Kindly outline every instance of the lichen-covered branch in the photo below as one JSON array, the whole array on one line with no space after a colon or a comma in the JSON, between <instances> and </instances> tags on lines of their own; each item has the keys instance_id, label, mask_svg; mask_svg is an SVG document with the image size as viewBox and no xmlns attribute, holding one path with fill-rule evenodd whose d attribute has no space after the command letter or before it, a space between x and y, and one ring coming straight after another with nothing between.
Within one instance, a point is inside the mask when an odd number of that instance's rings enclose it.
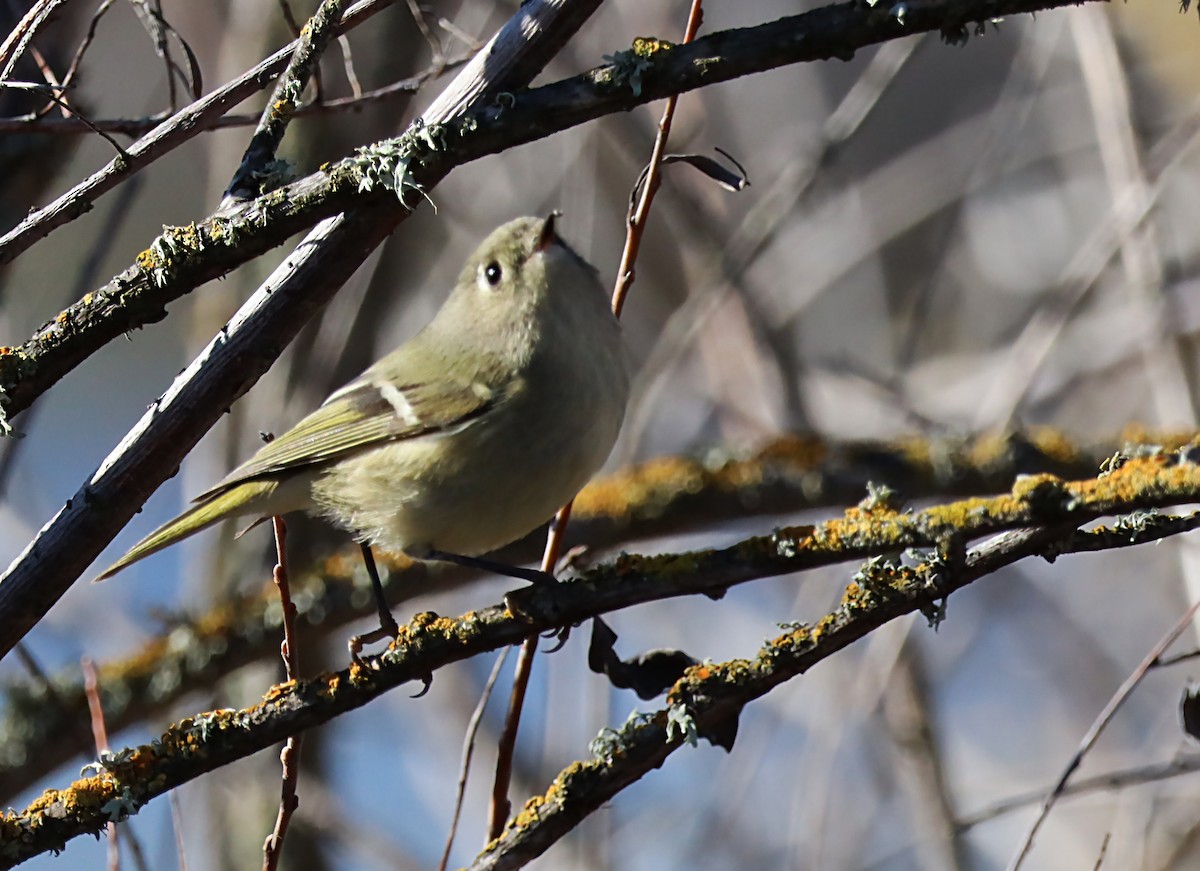
<instances>
[{"instance_id":1,"label":"lichen-covered branch","mask_svg":"<svg viewBox=\"0 0 1200 871\"><path fill-rule=\"evenodd\" d=\"M279 78L260 120L226 192L226 197L235 200L249 199L262 191L264 178L276 175L268 170L275 160L278 148L300 102L304 91L328 43L336 34L345 9L346 0L323 0L300 33L297 46L286 69Z\"/></svg>"},{"instance_id":2,"label":"lichen-covered branch","mask_svg":"<svg viewBox=\"0 0 1200 871\"><path fill-rule=\"evenodd\" d=\"M676 534L738 518L789 513L852 504L866 493L868 485L887 486L912 499L990 494L1007 489L1018 475L1050 472L1065 478L1088 477L1116 453L1179 448L1196 434L1131 430L1116 438L1080 444L1058 430L1041 429L1019 434L981 436L973 439L909 437L889 441L833 442L816 437L782 436L746 456L723 456L717 449L701 452L706 459L661 457L596 480L577 497L568 543L599 549L658 535ZM106 715L114 732L163 709L179 698L249 663L278 653L277 596L266 587L262 593L219 603L206 613L185 619L121 661L106 663L101 669ZM86 714L86 701L78 679L64 677L56 681L53 696L36 682L9 685L0 730L0 798L7 801L87 746L75 740L74 724ZM355 548L349 548L293 582L304 591L301 621L331 632L368 613L353 594L368 584ZM399 558L380 562L386 589L395 596L408 598L469 581L469 572L447 568L431 575L425 565ZM540 530L501 555L513 563L537 558Z\"/></svg>"},{"instance_id":3,"label":"lichen-covered branch","mask_svg":"<svg viewBox=\"0 0 1200 871\"><path fill-rule=\"evenodd\" d=\"M1196 514L1162 523L1115 530L1080 532L1063 526L1008 532L967 553L961 566L948 575L938 563L924 563L911 569L870 563L848 587L841 606L812 625L796 625L767 643L753 659L692 666L668 693L667 706L655 712L633 716L619 729L604 729L592 745L593 757L570 765L558 775L544 794L530 798L504 831L469 866L470 871L502 871L519 868L546 851L587 816L614 798L619 792L665 762L667 757L710 729L728 722L747 704L842 649L890 619L919 610L935 621L941 618L937 600L975 580L1029 556L1041 555L1051 559L1060 554L1095 550L1102 543L1119 547L1150 543L1200 524L1200 517Z\"/></svg>"},{"instance_id":4,"label":"lichen-covered branch","mask_svg":"<svg viewBox=\"0 0 1200 871\"><path fill-rule=\"evenodd\" d=\"M518 90L437 130L415 127L399 140L382 143L221 215L182 227L168 228L120 275L46 323L23 345L0 350L0 409L11 417L28 406L44 391L105 343L129 330L162 319L167 303L283 243L288 237L336 213L395 197L395 192L369 182L391 173L398 150L413 149L408 166L412 184L428 190L456 166L656 99L798 62L851 57L859 49L916 33L940 30L951 42L965 41L972 25L1012 15L1077 4L1078 0L913 0L904 4L903 16L884 4L870 5L856 0L821 8L754 27L718 32L677 47L660 40L642 40L611 62L574 78L531 90Z\"/></svg>"},{"instance_id":5,"label":"lichen-covered branch","mask_svg":"<svg viewBox=\"0 0 1200 871\"><path fill-rule=\"evenodd\" d=\"M698 728L735 714L742 706L894 618L918 610L938 616L938 602L966 584L1026 556L1095 548L1098 539L1127 545L1155 540L1193 526L1196 519L1161 523L1145 512L1170 505L1200 501L1200 451L1194 446L1115 461L1096 479L1068 482L1047 474L1022 478L1007 495L973 498L905 513L878 494L838 518L816 525L784 529L722 549L653 557L625 556L589 571L574 582L509 594L509 603L521 616L497 605L453 619L420 613L404 628L389 649L360 667L271 688L261 704L240 711L217 711L193 717L169 729L158 742L111 755L90 776L62 790L50 790L23 811L7 814L0 823L0 863L5 866L63 845L71 837L97 831L175 786L364 704L391 688L473 655L513 643L538 632L639 603L673 596L722 590L735 583L914 548L932 548L909 563L872 559L848 586L841 606L812 625L796 625L768 643L755 659L691 668L668 694L668 711L630 726L604 748L604 758L570 768L543 798L532 803L493 847L486 867L514 867L506 855L538 854L589 811L659 763L683 740L668 731L668 722ZM1076 533L1077 527L1100 517L1135 513L1134 518L1104 533ZM1002 533L971 551L968 541Z\"/></svg>"},{"instance_id":6,"label":"lichen-covered branch","mask_svg":"<svg viewBox=\"0 0 1200 871\"><path fill-rule=\"evenodd\" d=\"M852 504L862 498L870 484L887 485L905 499L942 498L993 493L1008 489L1019 474L1049 473L1065 478L1082 478L1092 475L1117 452L1180 448L1196 438L1195 431L1151 431L1132 425L1116 436L1083 440L1054 427L963 437L908 436L887 440L836 441L813 435L783 435L748 453L716 449L703 452L704 459L671 456L655 459L594 481L577 497L569 542L603 546L631 537L676 533L732 517L777 514Z\"/></svg>"}]
</instances>

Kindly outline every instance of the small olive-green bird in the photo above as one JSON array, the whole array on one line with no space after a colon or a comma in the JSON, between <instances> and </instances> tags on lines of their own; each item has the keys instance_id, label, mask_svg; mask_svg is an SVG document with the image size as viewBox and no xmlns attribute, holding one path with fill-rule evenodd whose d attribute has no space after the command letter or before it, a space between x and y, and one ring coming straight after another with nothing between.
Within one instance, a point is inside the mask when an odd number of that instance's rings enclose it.
<instances>
[{"instance_id":1,"label":"small olive-green bird","mask_svg":"<svg viewBox=\"0 0 1200 871\"><path fill-rule=\"evenodd\" d=\"M100 576L98 580L228 517L262 518L302 510L319 514L352 532L360 542L414 557L491 565L471 558L515 541L545 521L577 493L608 457L622 424L629 388L629 364L620 329L594 270L556 235L553 214L546 219L520 218L496 229L469 259L441 310L421 332L333 394L321 406L195 500L195 506L145 537Z\"/></svg>"}]
</instances>

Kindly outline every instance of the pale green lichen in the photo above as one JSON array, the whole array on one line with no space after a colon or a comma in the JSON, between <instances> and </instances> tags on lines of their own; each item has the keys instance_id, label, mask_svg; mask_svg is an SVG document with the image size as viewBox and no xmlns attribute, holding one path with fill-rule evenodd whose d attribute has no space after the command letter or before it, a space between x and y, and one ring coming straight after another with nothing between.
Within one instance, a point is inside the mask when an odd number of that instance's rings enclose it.
<instances>
[{"instance_id":1,"label":"pale green lichen","mask_svg":"<svg viewBox=\"0 0 1200 871\"><path fill-rule=\"evenodd\" d=\"M698 745L698 733L694 718L686 705L678 701L667 709L667 724L666 735L668 743L678 737L693 747Z\"/></svg>"},{"instance_id":2,"label":"pale green lichen","mask_svg":"<svg viewBox=\"0 0 1200 871\"><path fill-rule=\"evenodd\" d=\"M21 438L24 434L14 430L8 418L7 409L9 396L6 390L0 386L0 436L6 436L16 438Z\"/></svg>"},{"instance_id":3,"label":"pale green lichen","mask_svg":"<svg viewBox=\"0 0 1200 871\"><path fill-rule=\"evenodd\" d=\"M426 125L418 119L402 136L357 149L354 157L350 161L358 172L358 191L367 192L380 187L393 192L404 206L408 205L405 199L408 192L414 191L428 200L424 190L411 173L411 165L421 154L441 150L445 148L445 129L443 125Z\"/></svg>"},{"instance_id":4,"label":"pale green lichen","mask_svg":"<svg viewBox=\"0 0 1200 871\"><path fill-rule=\"evenodd\" d=\"M616 756L628 745L631 738L636 731L650 724L653 720L655 715L634 709L619 728L604 727L594 739L588 745L589 752L597 759L611 765Z\"/></svg>"}]
</instances>

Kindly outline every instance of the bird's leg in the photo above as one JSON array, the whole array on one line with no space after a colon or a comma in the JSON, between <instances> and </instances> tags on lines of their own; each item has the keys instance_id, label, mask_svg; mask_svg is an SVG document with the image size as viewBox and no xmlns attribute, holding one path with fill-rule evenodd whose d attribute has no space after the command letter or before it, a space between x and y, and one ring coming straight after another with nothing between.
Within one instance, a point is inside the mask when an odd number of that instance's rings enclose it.
<instances>
[{"instance_id":1,"label":"bird's leg","mask_svg":"<svg viewBox=\"0 0 1200 871\"><path fill-rule=\"evenodd\" d=\"M465 567L478 569L540 585L558 583L553 574L539 570L510 565L485 558L467 556L430 549L421 554L421 558L452 563Z\"/></svg>"},{"instance_id":2,"label":"bird's leg","mask_svg":"<svg viewBox=\"0 0 1200 871\"><path fill-rule=\"evenodd\" d=\"M348 643L351 656L355 663L362 664L358 655L364 645L371 644L386 638L396 638L399 633L399 628L386 602L379 573L369 544L363 543L360 546L371 583L380 622L379 628L359 636L353 636Z\"/></svg>"}]
</instances>

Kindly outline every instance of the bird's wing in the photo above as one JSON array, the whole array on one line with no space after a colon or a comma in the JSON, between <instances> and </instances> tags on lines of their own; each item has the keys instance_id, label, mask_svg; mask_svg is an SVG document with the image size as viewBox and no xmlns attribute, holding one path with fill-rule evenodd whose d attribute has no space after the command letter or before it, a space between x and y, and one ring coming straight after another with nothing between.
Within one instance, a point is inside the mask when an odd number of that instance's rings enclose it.
<instances>
[{"instance_id":1,"label":"bird's wing","mask_svg":"<svg viewBox=\"0 0 1200 871\"><path fill-rule=\"evenodd\" d=\"M499 406L519 388L518 382L498 388L478 382L458 382L446 380L396 386L383 381L368 380L369 372L362 379L353 382L335 393L321 406L285 433L264 445L254 456L196 499L202 501L241 482L290 470L322 464L379 443L447 432L471 423Z\"/></svg>"}]
</instances>

